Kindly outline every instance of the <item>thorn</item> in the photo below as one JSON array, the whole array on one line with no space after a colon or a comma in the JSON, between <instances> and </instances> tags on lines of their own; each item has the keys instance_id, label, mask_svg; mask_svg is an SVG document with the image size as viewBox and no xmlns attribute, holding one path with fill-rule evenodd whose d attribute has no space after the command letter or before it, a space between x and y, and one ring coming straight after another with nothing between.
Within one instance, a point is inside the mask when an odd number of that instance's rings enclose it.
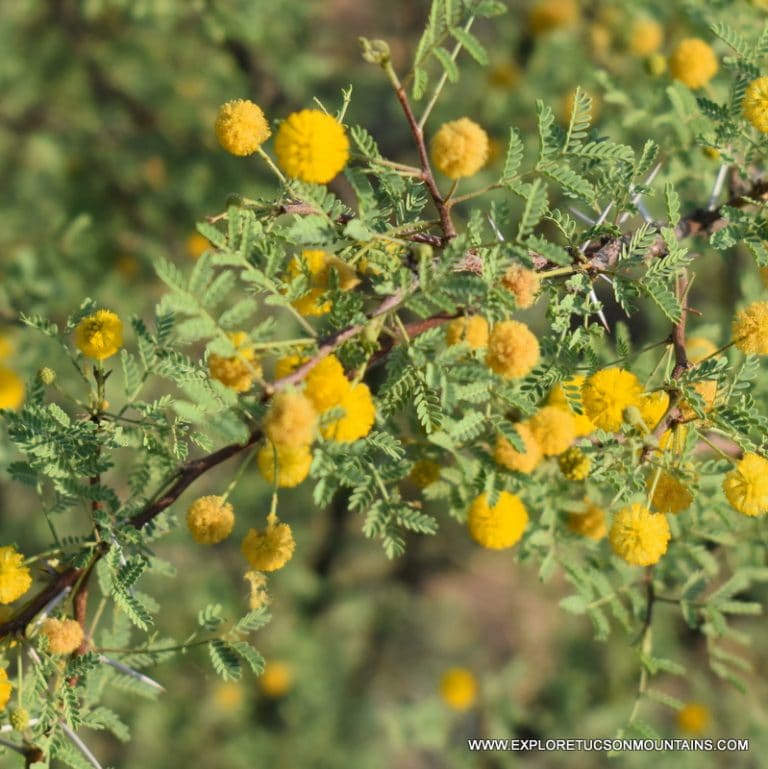
<instances>
[{"instance_id":1,"label":"thorn","mask_svg":"<svg viewBox=\"0 0 768 769\"><path fill-rule=\"evenodd\" d=\"M58 721L59 726L72 743L76 746L91 765L96 769L104 769L90 750L75 732L63 721Z\"/></svg>"},{"instance_id":2,"label":"thorn","mask_svg":"<svg viewBox=\"0 0 768 769\"><path fill-rule=\"evenodd\" d=\"M163 686L153 679L135 670L120 662L103 655L99 655L100 661L131 677L136 679L161 692L167 691Z\"/></svg>"},{"instance_id":3,"label":"thorn","mask_svg":"<svg viewBox=\"0 0 768 769\"><path fill-rule=\"evenodd\" d=\"M597 222L578 209L574 207L569 207L570 212L577 218L593 227Z\"/></svg>"},{"instance_id":4,"label":"thorn","mask_svg":"<svg viewBox=\"0 0 768 769\"><path fill-rule=\"evenodd\" d=\"M600 320L606 331L610 332L610 328L598 298L595 291L594 287L590 287L589 296L598 308L596 312Z\"/></svg>"},{"instance_id":5,"label":"thorn","mask_svg":"<svg viewBox=\"0 0 768 769\"><path fill-rule=\"evenodd\" d=\"M488 214L487 219L493 230L497 238L500 242L504 242L505 239L492 217Z\"/></svg>"},{"instance_id":6,"label":"thorn","mask_svg":"<svg viewBox=\"0 0 768 769\"><path fill-rule=\"evenodd\" d=\"M636 205L641 215L646 223L652 224L654 220L644 203L639 199L636 204Z\"/></svg>"},{"instance_id":7,"label":"thorn","mask_svg":"<svg viewBox=\"0 0 768 769\"><path fill-rule=\"evenodd\" d=\"M724 162L720 167L716 178L713 187L708 203L707 209L711 211L715 209L717 200L722 190L726 177L729 166Z\"/></svg>"},{"instance_id":8,"label":"thorn","mask_svg":"<svg viewBox=\"0 0 768 769\"><path fill-rule=\"evenodd\" d=\"M639 191L640 192L635 193L632 199L632 204L637 206L646 222L650 223L653 221L645 208L641 203L643 193ZM662 164L659 162L649 173L644 183L643 187L648 187L653 182L659 171ZM619 219L618 223L622 224L629 218L630 214L629 212L625 211Z\"/></svg>"}]
</instances>

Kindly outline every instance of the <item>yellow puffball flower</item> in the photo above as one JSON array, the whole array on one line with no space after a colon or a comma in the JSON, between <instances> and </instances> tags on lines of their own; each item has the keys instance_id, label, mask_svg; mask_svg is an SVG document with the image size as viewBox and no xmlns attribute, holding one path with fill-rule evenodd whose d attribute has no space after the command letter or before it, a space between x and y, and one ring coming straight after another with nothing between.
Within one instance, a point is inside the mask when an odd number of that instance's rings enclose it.
<instances>
[{"instance_id":1,"label":"yellow puffball flower","mask_svg":"<svg viewBox=\"0 0 768 769\"><path fill-rule=\"evenodd\" d=\"M746 354L768 355L768 301L759 301L751 304L737 314L732 325L732 335L736 347Z\"/></svg>"},{"instance_id":2,"label":"yellow puffball flower","mask_svg":"<svg viewBox=\"0 0 768 769\"><path fill-rule=\"evenodd\" d=\"M24 384L22 380L15 371L0 364L0 409L18 410L24 401L25 389Z\"/></svg>"},{"instance_id":3,"label":"yellow puffball flower","mask_svg":"<svg viewBox=\"0 0 768 769\"><path fill-rule=\"evenodd\" d=\"M521 422L514 425L524 444L524 451L519 453L504 436L498 435L494 453L494 460L499 464L511 470L526 474L532 473L541 461L543 454L541 447L531 431L530 425L526 422Z\"/></svg>"},{"instance_id":4,"label":"yellow puffball flower","mask_svg":"<svg viewBox=\"0 0 768 769\"><path fill-rule=\"evenodd\" d=\"M449 178L455 180L474 175L485 165L489 154L489 141L487 133L476 123L466 117L443 124L433 138L431 145L431 157L436 168Z\"/></svg>"},{"instance_id":5,"label":"yellow puffball flower","mask_svg":"<svg viewBox=\"0 0 768 769\"><path fill-rule=\"evenodd\" d=\"M343 291L348 291L360 283L354 270L337 257L333 256L322 250L310 249L302 251L301 256L294 256L288 264L288 277L293 280L309 272L309 291L291 304L304 316L318 316L328 313L332 308L332 300L321 301L321 297L326 293L329 287L331 268L337 273L339 288Z\"/></svg>"},{"instance_id":6,"label":"yellow puffball flower","mask_svg":"<svg viewBox=\"0 0 768 769\"><path fill-rule=\"evenodd\" d=\"M596 372L584 381L582 388L582 401L585 413L598 428L611 432L617 431L621 428L624 410L630 406L640 406L643 393L642 386L635 375L623 369L610 367Z\"/></svg>"},{"instance_id":7,"label":"yellow puffball flower","mask_svg":"<svg viewBox=\"0 0 768 769\"><path fill-rule=\"evenodd\" d=\"M690 507L693 502L693 495L688 487L677 478L665 471L661 471L651 500L652 507L659 513L672 514L678 513ZM654 470L648 478L646 487L650 490L653 486L656 474Z\"/></svg>"},{"instance_id":8,"label":"yellow puffball flower","mask_svg":"<svg viewBox=\"0 0 768 769\"><path fill-rule=\"evenodd\" d=\"M535 301L541 286L541 277L536 271L526 268L521 265L513 265L507 269L502 279L502 284L510 293L514 295L517 307L521 309L526 309L532 306Z\"/></svg>"},{"instance_id":9,"label":"yellow puffball flower","mask_svg":"<svg viewBox=\"0 0 768 769\"><path fill-rule=\"evenodd\" d=\"M366 384L358 383L349 389L339 405L345 412L344 416L322 427L321 432L326 439L342 442L352 442L364 437L370 433L375 421L376 411L370 390Z\"/></svg>"},{"instance_id":10,"label":"yellow puffball flower","mask_svg":"<svg viewBox=\"0 0 768 769\"><path fill-rule=\"evenodd\" d=\"M123 324L119 317L114 313L108 310L102 309L93 314L82 319L75 329L75 343L78 348L85 356L99 361L104 360L116 354L123 345Z\"/></svg>"},{"instance_id":11,"label":"yellow puffball flower","mask_svg":"<svg viewBox=\"0 0 768 769\"><path fill-rule=\"evenodd\" d=\"M46 620L41 627L41 633L48 639L48 651L55 655L68 655L76 651L81 645L84 639L84 634L82 626L76 620L67 618L62 620L52 618Z\"/></svg>"},{"instance_id":12,"label":"yellow puffball flower","mask_svg":"<svg viewBox=\"0 0 768 769\"><path fill-rule=\"evenodd\" d=\"M198 498L189 508L187 514L187 526L194 540L200 544L216 544L227 538L233 530L235 518L232 505L226 502L222 496L209 495Z\"/></svg>"},{"instance_id":13,"label":"yellow puffball flower","mask_svg":"<svg viewBox=\"0 0 768 769\"><path fill-rule=\"evenodd\" d=\"M340 404L350 389L350 383L346 376L342 365L336 356L330 355L320 361L307 375L305 379L305 394L313 404L318 413L322 413Z\"/></svg>"},{"instance_id":14,"label":"yellow puffball flower","mask_svg":"<svg viewBox=\"0 0 768 769\"><path fill-rule=\"evenodd\" d=\"M440 475L440 465L432 460L426 459L420 459L415 462L408 476L409 481L419 488L425 488L439 479Z\"/></svg>"},{"instance_id":15,"label":"yellow puffball flower","mask_svg":"<svg viewBox=\"0 0 768 769\"><path fill-rule=\"evenodd\" d=\"M754 453L746 453L742 459L737 463L734 469L727 473L723 481L722 486L727 500L735 510L749 516L756 516L765 514L768 510L768 460L761 456Z\"/></svg>"},{"instance_id":16,"label":"yellow puffball flower","mask_svg":"<svg viewBox=\"0 0 768 769\"><path fill-rule=\"evenodd\" d=\"M474 675L470 670L460 667L455 667L447 670L443 675L440 682L440 695L443 701L454 710L463 711L472 707L476 702L478 690L478 684Z\"/></svg>"},{"instance_id":17,"label":"yellow puffball flower","mask_svg":"<svg viewBox=\"0 0 768 769\"><path fill-rule=\"evenodd\" d=\"M563 475L567 480L576 481L580 481L587 478L591 469L591 460L581 449L572 446L562 453L558 458L558 465Z\"/></svg>"},{"instance_id":18,"label":"yellow puffball flower","mask_svg":"<svg viewBox=\"0 0 768 769\"><path fill-rule=\"evenodd\" d=\"M652 432L661 420L669 406L669 396L666 391L660 390L653 392L644 394L641 399L638 407L643 420L648 430Z\"/></svg>"},{"instance_id":19,"label":"yellow puffball flower","mask_svg":"<svg viewBox=\"0 0 768 769\"><path fill-rule=\"evenodd\" d=\"M493 87L506 90L514 88L518 85L522 77L522 73L519 66L513 61L508 61L497 64L489 69L487 78L489 84Z\"/></svg>"},{"instance_id":20,"label":"yellow puffball flower","mask_svg":"<svg viewBox=\"0 0 768 769\"><path fill-rule=\"evenodd\" d=\"M234 356L226 357L211 353L208 362L210 376L236 392L242 393L247 392L252 388L254 378L261 377L262 371L253 347L248 343L249 339L247 333L240 331L227 333L227 335L236 351Z\"/></svg>"},{"instance_id":21,"label":"yellow puffball flower","mask_svg":"<svg viewBox=\"0 0 768 769\"><path fill-rule=\"evenodd\" d=\"M605 537L607 533L606 517L605 512L602 508L586 499L585 500L587 506L585 512L573 512L568 515L567 523L570 530L579 535L593 540L598 541Z\"/></svg>"},{"instance_id":22,"label":"yellow puffball flower","mask_svg":"<svg viewBox=\"0 0 768 769\"><path fill-rule=\"evenodd\" d=\"M487 365L495 372L506 378L518 378L526 376L538 364L540 351L538 340L526 325L517 321L510 320L500 322L493 327L489 339L486 360Z\"/></svg>"},{"instance_id":23,"label":"yellow puffball flower","mask_svg":"<svg viewBox=\"0 0 768 769\"><path fill-rule=\"evenodd\" d=\"M246 156L255 153L271 134L270 128L260 107L250 100L237 99L227 102L220 107L215 124L215 132L220 145L228 152L237 156Z\"/></svg>"},{"instance_id":24,"label":"yellow puffball flower","mask_svg":"<svg viewBox=\"0 0 768 769\"><path fill-rule=\"evenodd\" d=\"M334 118L320 110L312 109L305 109L290 115L281 124L276 135L274 148L279 167L288 176L308 183L323 184L331 181L347 164L349 157L349 143L343 126Z\"/></svg>"},{"instance_id":25,"label":"yellow puffball flower","mask_svg":"<svg viewBox=\"0 0 768 769\"><path fill-rule=\"evenodd\" d=\"M745 94L742 104L744 115L748 122L759 131L764 133L768 133L768 76L763 76L752 81L747 88Z\"/></svg>"},{"instance_id":26,"label":"yellow puffball flower","mask_svg":"<svg viewBox=\"0 0 768 769\"><path fill-rule=\"evenodd\" d=\"M294 677L293 672L289 665L279 660L268 661L259 679L259 687L262 693L267 697L273 699L278 699L286 695L290 690L293 684Z\"/></svg>"},{"instance_id":27,"label":"yellow puffball flower","mask_svg":"<svg viewBox=\"0 0 768 769\"><path fill-rule=\"evenodd\" d=\"M273 399L264 421L264 431L267 438L274 444L295 447L311 444L314 437L317 424L317 415L311 401L303 394L291 391L278 393Z\"/></svg>"},{"instance_id":28,"label":"yellow puffball flower","mask_svg":"<svg viewBox=\"0 0 768 769\"><path fill-rule=\"evenodd\" d=\"M641 504L635 503L618 511L615 516L609 534L609 540L614 552L629 564L641 566L648 566L657 563L666 551L671 534L666 516L661 513L652 513Z\"/></svg>"},{"instance_id":29,"label":"yellow puffball flower","mask_svg":"<svg viewBox=\"0 0 768 769\"><path fill-rule=\"evenodd\" d=\"M188 256L192 259L198 259L204 253L212 247L210 241L201 234L195 231L186 238L185 245L185 249Z\"/></svg>"},{"instance_id":30,"label":"yellow puffball flower","mask_svg":"<svg viewBox=\"0 0 768 769\"><path fill-rule=\"evenodd\" d=\"M505 549L513 546L520 540L528 522L528 513L523 503L519 497L506 491L500 491L496 504L492 508L488 504L488 497L485 492L475 499L470 508L468 518L468 527L471 537L480 545L489 549Z\"/></svg>"},{"instance_id":31,"label":"yellow puffball flower","mask_svg":"<svg viewBox=\"0 0 768 769\"><path fill-rule=\"evenodd\" d=\"M688 702L677 713L676 719L678 728L683 732L695 735L702 735L708 727L711 719L711 714L709 709L706 705L695 702Z\"/></svg>"},{"instance_id":32,"label":"yellow puffball flower","mask_svg":"<svg viewBox=\"0 0 768 769\"><path fill-rule=\"evenodd\" d=\"M629 48L632 53L640 57L649 56L657 51L660 47L663 41L663 27L656 21L649 18L637 20L633 25L630 31L629 40Z\"/></svg>"},{"instance_id":33,"label":"yellow puffball flower","mask_svg":"<svg viewBox=\"0 0 768 769\"><path fill-rule=\"evenodd\" d=\"M577 438L585 436L593 432L596 428L591 419L584 413L578 414L570 404L574 403L583 411L581 391L585 378L582 374L577 374L571 378L555 385L549 395L547 401L547 405L556 406L566 410L573 415ZM566 386L571 394L571 399L569 400L565 391Z\"/></svg>"},{"instance_id":34,"label":"yellow puffball flower","mask_svg":"<svg viewBox=\"0 0 768 769\"><path fill-rule=\"evenodd\" d=\"M669 67L672 77L682 82L693 90L706 86L718 71L718 62L714 50L704 41L698 38L686 38L677 45L669 58Z\"/></svg>"},{"instance_id":35,"label":"yellow puffball flower","mask_svg":"<svg viewBox=\"0 0 768 769\"><path fill-rule=\"evenodd\" d=\"M459 317L449 322L446 327L446 345L451 346L465 342L474 350L487 347L489 334L489 326L487 321L484 317L477 315Z\"/></svg>"},{"instance_id":36,"label":"yellow puffball flower","mask_svg":"<svg viewBox=\"0 0 768 769\"><path fill-rule=\"evenodd\" d=\"M241 549L243 554L253 569L263 572L269 572L281 569L291 558L295 549L295 543L291 527L287 524L277 522L276 518L271 518L268 522L266 530L261 532L251 528L243 540Z\"/></svg>"},{"instance_id":37,"label":"yellow puffball flower","mask_svg":"<svg viewBox=\"0 0 768 769\"><path fill-rule=\"evenodd\" d=\"M31 572L24 562L24 556L12 546L1 546L0 551L0 604L9 604L21 597L28 591L32 583Z\"/></svg>"},{"instance_id":38,"label":"yellow puffball flower","mask_svg":"<svg viewBox=\"0 0 768 769\"><path fill-rule=\"evenodd\" d=\"M714 354L718 348L712 341L704 337L692 337L686 343L686 351L689 361L694 364L698 363Z\"/></svg>"},{"instance_id":39,"label":"yellow puffball flower","mask_svg":"<svg viewBox=\"0 0 768 769\"><path fill-rule=\"evenodd\" d=\"M308 476L312 461L310 446L304 445L298 447L278 445L274 447L271 443L267 443L259 449L257 456L257 463L262 476L268 483L275 483L275 454L277 454L277 487L292 488L303 482Z\"/></svg>"},{"instance_id":40,"label":"yellow puffball flower","mask_svg":"<svg viewBox=\"0 0 768 769\"><path fill-rule=\"evenodd\" d=\"M528 421L529 426L532 434L545 456L556 456L563 453L573 442L576 436L575 422L571 413L564 409L553 406L544 406L532 417Z\"/></svg>"},{"instance_id":41,"label":"yellow puffball flower","mask_svg":"<svg viewBox=\"0 0 768 769\"><path fill-rule=\"evenodd\" d=\"M259 571L251 570L244 573L244 580L249 584L249 609L252 611L267 606L270 602L270 597L267 590L267 579L266 575Z\"/></svg>"},{"instance_id":42,"label":"yellow puffball flower","mask_svg":"<svg viewBox=\"0 0 768 769\"><path fill-rule=\"evenodd\" d=\"M704 402L704 411L709 412L713 407L717 396L718 384L716 380L707 380L695 383L693 387L694 391L700 395ZM683 418L687 420L695 419L697 415L687 401L683 400L679 405Z\"/></svg>"},{"instance_id":43,"label":"yellow puffball flower","mask_svg":"<svg viewBox=\"0 0 768 769\"><path fill-rule=\"evenodd\" d=\"M0 711L4 710L7 706L11 698L13 687L8 678L7 671L0 667Z\"/></svg>"},{"instance_id":44,"label":"yellow puffball flower","mask_svg":"<svg viewBox=\"0 0 768 769\"><path fill-rule=\"evenodd\" d=\"M558 28L574 26L579 20L580 14L577 0L539 0L530 10L528 16L529 27L534 36L542 35Z\"/></svg>"},{"instance_id":45,"label":"yellow puffball flower","mask_svg":"<svg viewBox=\"0 0 768 769\"><path fill-rule=\"evenodd\" d=\"M217 709L224 712L230 712L235 711L242 705L244 698L243 687L240 682L232 681L218 683L214 691L213 696L214 703Z\"/></svg>"},{"instance_id":46,"label":"yellow puffball flower","mask_svg":"<svg viewBox=\"0 0 768 769\"><path fill-rule=\"evenodd\" d=\"M276 360L275 369L275 379L281 379L288 376L294 372L307 359L297 354L292 354Z\"/></svg>"}]
</instances>

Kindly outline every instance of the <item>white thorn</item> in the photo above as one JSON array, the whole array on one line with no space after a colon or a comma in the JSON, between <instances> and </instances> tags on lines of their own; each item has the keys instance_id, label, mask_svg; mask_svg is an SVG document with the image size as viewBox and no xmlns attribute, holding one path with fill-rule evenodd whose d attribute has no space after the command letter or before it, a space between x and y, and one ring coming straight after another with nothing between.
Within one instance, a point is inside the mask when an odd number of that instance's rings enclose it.
<instances>
[{"instance_id":1,"label":"white thorn","mask_svg":"<svg viewBox=\"0 0 768 769\"><path fill-rule=\"evenodd\" d=\"M584 213L578 209L574 207L569 207L570 212L577 218L591 226L595 226L595 220L588 216Z\"/></svg>"},{"instance_id":2,"label":"white thorn","mask_svg":"<svg viewBox=\"0 0 768 769\"><path fill-rule=\"evenodd\" d=\"M163 686L153 679L140 672L137 671L120 662L103 655L99 655L100 661L114 668L119 671L140 681L161 692L167 691Z\"/></svg>"},{"instance_id":3,"label":"white thorn","mask_svg":"<svg viewBox=\"0 0 768 769\"><path fill-rule=\"evenodd\" d=\"M47 618L51 611L65 599L71 590L71 587L67 586L61 592L48 602L39 614L36 619L33 627L37 627Z\"/></svg>"},{"instance_id":4,"label":"white thorn","mask_svg":"<svg viewBox=\"0 0 768 769\"><path fill-rule=\"evenodd\" d=\"M720 166L708 203L708 210L714 210L718 198L722 190L726 177L729 165L724 163Z\"/></svg>"},{"instance_id":5,"label":"white thorn","mask_svg":"<svg viewBox=\"0 0 768 769\"><path fill-rule=\"evenodd\" d=\"M489 214L487 217L489 223L494 231L497 238L500 242L506 241L503 235L493 219Z\"/></svg>"},{"instance_id":6,"label":"white thorn","mask_svg":"<svg viewBox=\"0 0 768 769\"><path fill-rule=\"evenodd\" d=\"M92 766L96 769L104 769L99 762L87 746L71 728L64 721L58 721L59 725L64 733L79 750Z\"/></svg>"},{"instance_id":7,"label":"white thorn","mask_svg":"<svg viewBox=\"0 0 768 769\"><path fill-rule=\"evenodd\" d=\"M638 208L646 221L650 223L653 219L646 215L646 209L641 205L642 191L638 191L632 198L632 204ZM661 163L657 163L655 167L650 172L646 178L644 185L646 188L653 182L661 167ZM629 218L630 213L626 211L621 216L618 223L622 224Z\"/></svg>"},{"instance_id":8,"label":"white thorn","mask_svg":"<svg viewBox=\"0 0 768 769\"><path fill-rule=\"evenodd\" d=\"M642 201L638 200L636 204L638 210L646 223L652 224L654 220L650 213Z\"/></svg>"}]
</instances>

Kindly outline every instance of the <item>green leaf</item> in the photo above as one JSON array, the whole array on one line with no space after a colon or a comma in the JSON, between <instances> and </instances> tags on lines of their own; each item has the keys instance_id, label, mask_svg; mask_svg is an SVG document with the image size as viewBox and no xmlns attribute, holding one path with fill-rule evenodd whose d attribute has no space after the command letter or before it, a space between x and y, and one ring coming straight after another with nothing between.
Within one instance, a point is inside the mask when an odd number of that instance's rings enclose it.
<instances>
[{"instance_id":1,"label":"green leaf","mask_svg":"<svg viewBox=\"0 0 768 769\"><path fill-rule=\"evenodd\" d=\"M208 643L209 655L214 669L219 676L225 681L236 681L240 679L242 674L241 654L233 645L220 639L214 639Z\"/></svg>"},{"instance_id":2,"label":"green leaf","mask_svg":"<svg viewBox=\"0 0 768 769\"><path fill-rule=\"evenodd\" d=\"M488 66L488 58L487 53L481 43L472 33L462 27L457 27L450 30L452 35L467 51L478 63L484 66Z\"/></svg>"}]
</instances>

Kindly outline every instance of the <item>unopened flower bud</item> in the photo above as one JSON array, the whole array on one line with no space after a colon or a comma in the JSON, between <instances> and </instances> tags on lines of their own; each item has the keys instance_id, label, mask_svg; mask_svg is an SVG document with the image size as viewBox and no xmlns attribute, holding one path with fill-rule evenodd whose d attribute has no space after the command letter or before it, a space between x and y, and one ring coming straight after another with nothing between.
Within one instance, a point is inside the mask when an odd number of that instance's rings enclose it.
<instances>
[{"instance_id":1,"label":"unopened flower bud","mask_svg":"<svg viewBox=\"0 0 768 769\"><path fill-rule=\"evenodd\" d=\"M52 369L48 367L42 367L39 372L39 377L43 384L48 385L52 385L56 378L56 372Z\"/></svg>"},{"instance_id":2,"label":"unopened flower bud","mask_svg":"<svg viewBox=\"0 0 768 769\"><path fill-rule=\"evenodd\" d=\"M390 47L386 41L380 39L370 40L362 37L359 39L363 51L362 55L365 61L369 63L382 65L388 63L391 57Z\"/></svg>"}]
</instances>

